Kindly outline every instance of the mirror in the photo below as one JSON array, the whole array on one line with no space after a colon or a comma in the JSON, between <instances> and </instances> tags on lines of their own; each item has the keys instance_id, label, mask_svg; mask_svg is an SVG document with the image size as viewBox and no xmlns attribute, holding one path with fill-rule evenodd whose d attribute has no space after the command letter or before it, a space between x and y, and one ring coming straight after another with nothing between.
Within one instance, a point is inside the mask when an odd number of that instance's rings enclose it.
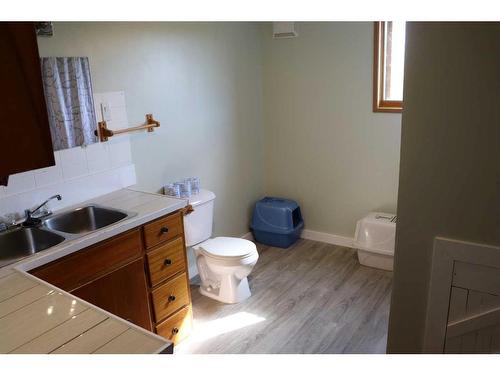
<instances>
[{"instance_id":1,"label":"mirror","mask_svg":"<svg viewBox=\"0 0 500 375\"><path fill-rule=\"evenodd\" d=\"M95 133L97 127L92 88L89 61L88 57L41 57L42 78L53 146L54 151L92 144L99 141Z\"/></svg>"}]
</instances>

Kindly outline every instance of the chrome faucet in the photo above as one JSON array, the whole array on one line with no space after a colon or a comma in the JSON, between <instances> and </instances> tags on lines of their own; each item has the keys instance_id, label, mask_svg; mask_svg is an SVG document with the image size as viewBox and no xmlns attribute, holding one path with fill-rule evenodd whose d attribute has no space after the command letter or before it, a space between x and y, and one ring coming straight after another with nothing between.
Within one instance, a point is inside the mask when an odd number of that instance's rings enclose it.
<instances>
[{"instance_id":1,"label":"chrome faucet","mask_svg":"<svg viewBox=\"0 0 500 375\"><path fill-rule=\"evenodd\" d=\"M33 215L43 207L50 201L56 198L59 202L62 198L62 196L58 194L55 195L50 197L45 201L33 210L27 209L25 211L25 219L23 223L23 226L32 226L40 224L41 221L39 217L34 219ZM40 217L43 217L51 215L53 213L49 210L46 210L44 214Z\"/></svg>"}]
</instances>

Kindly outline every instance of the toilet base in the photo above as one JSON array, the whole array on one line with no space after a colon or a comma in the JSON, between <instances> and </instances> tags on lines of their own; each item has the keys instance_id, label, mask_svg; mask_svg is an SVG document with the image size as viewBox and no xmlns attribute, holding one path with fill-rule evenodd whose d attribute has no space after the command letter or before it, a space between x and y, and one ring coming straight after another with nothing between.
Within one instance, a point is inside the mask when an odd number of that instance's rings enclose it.
<instances>
[{"instance_id":1,"label":"toilet base","mask_svg":"<svg viewBox=\"0 0 500 375\"><path fill-rule=\"evenodd\" d=\"M209 286L200 285L199 292L203 295L221 302L230 304L242 302L251 296L247 277L240 280L230 275L225 275L222 279L219 288L213 288Z\"/></svg>"}]
</instances>

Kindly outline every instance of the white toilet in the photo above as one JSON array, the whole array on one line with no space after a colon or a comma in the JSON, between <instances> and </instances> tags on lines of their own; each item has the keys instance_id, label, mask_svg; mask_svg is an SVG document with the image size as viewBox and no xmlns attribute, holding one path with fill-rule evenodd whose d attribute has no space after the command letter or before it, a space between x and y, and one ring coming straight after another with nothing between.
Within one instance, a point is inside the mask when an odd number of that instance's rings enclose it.
<instances>
[{"instance_id":1,"label":"white toilet","mask_svg":"<svg viewBox=\"0 0 500 375\"><path fill-rule=\"evenodd\" d=\"M196 258L197 267L201 280L200 293L206 296L225 303L238 303L251 296L247 277L255 265L258 259L258 253L254 243L245 239L228 237L222 237L210 238L212 234L213 214L215 193L205 190L200 190L199 194L193 195L188 201L195 210L184 218L186 245L193 248Z\"/></svg>"}]
</instances>

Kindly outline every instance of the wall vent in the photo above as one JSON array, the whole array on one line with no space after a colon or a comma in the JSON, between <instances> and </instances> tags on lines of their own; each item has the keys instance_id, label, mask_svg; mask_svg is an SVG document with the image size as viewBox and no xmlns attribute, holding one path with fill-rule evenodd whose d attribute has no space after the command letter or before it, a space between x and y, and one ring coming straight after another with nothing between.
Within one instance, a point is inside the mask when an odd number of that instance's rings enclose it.
<instances>
[{"instance_id":1,"label":"wall vent","mask_svg":"<svg viewBox=\"0 0 500 375\"><path fill-rule=\"evenodd\" d=\"M35 22L35 28L36 34L37 36L52 37L53 35L53 26L52 22Z\"/></svg>"},{"instance_id":2,"label":"wall vent","mask_svg":"<svg viewBox=\"0 0 500 375\"><path fill-rule=\"evenodd\" d=\"M273 22L273 38L293 38L298 36L298 33L295 31L294 22Z\"/></svg>"}]
</instances>

